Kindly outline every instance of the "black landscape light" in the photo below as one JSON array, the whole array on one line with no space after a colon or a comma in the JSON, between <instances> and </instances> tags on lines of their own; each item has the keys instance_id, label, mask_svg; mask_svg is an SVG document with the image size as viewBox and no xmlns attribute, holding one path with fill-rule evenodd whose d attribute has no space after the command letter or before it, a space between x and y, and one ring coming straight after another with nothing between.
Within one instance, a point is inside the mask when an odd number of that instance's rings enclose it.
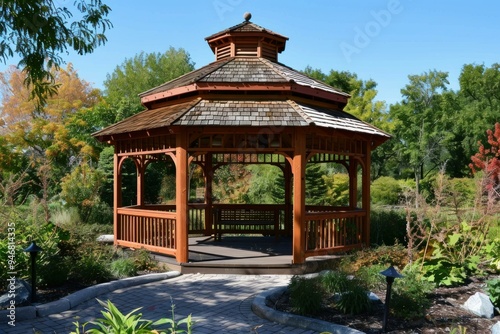
<instances>
[{"instance_id":1,"label":"black landscape light","mask_svg":"<svg viewBox=\"0 0 500 334\"><path fill-rule=\"evenodd\" d=\"M404 276L397 272L395 268L391 265L390 267L379 273L382 275L386 277L387 287L385 302L385 307L383 321L383 328L382 332L386 333L387 322L389 310L389 306L391 294L392 285L395 279L397 278L401 278Z\"/></svg>"},{"instance_id":2,"label":"black landscape light","mask_svg":"<svg viewBox=\"0 0 500 334\"><path fill-rule=\"evenodd\" d=\"M30 246L23 250L30 253L31 261L31 303L37 302L36 301L36 257L39 252L43 251L42 247L37 246L35 242L33 241Z\"/></svg>"}]
</instances>

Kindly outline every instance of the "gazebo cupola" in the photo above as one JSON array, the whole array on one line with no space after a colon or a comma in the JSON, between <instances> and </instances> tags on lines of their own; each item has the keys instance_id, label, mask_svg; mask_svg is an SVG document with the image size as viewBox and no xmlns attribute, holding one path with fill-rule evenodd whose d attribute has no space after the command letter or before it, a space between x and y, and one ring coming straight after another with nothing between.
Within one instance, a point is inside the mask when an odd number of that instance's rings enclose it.
<instances>
[{"instance_id":1,"label":"gazebo cupola","mask_svg":"<svg viewBox=\"0 0 500 334\"><path fill-rule=\"evenodd\" d=\"M288 38L250 22L251 17L251 13L245 13L244 18L244 22L208 37L206 39L215 55L216 61L225 59L230 57L245 56L249 56L265 58L274 61L278 61L278 53L280 53L285 49L285 45Z\"/></svg>"}]
</instances>

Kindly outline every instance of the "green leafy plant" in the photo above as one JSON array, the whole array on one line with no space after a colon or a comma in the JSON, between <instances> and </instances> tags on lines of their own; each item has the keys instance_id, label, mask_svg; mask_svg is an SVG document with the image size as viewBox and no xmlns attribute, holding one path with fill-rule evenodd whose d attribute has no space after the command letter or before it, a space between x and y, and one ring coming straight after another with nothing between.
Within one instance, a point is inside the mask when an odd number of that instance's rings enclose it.
<instances>
[{"instance_id":1,"label":"green leafy plant","mask_svg":"<svg viewBox=\"0 0 500 334\"><path fill-rule=\"evenodd\" d=\"M466 222L462 222L459 227L458 231L448 230L448 233L440 238L440 242L436 240L431 245L433 249L430 260L425 262L423 268L425 275L429 281L436 283L438 285L451 286L463 284L470 275L479 272L479 266L481 259L479 252L478 245L474 245L474 235L476 232L472 230L472 226Z\"/></svg>"},{"instance_id":2,"label":"green leafy plant","mask_svg":"<svg viewBox=\"0 0 500 334\"><path fill-rule=\"evenodd\" d=\"M413 198L414 209L407 207L408 214L407 225L408 253L410 261L414 260L416 254L420 254L421 269L428 280L438 285L451 286L463 284L472 275L482 274L480 265L483 261L484 248L488 241L488 236L495 212L496 207L489 204L495 202L486 189L484 176L476 179L476 197L474 203L474 207L463 210L462 192L457 186L460 182L453 183L444 173L444 169L434 176L434 193L432 197L432 204L428 203L425 198L416 194L407 198Z\"/></svg>"},{"instance_id":3,"label":"green leafy plant","mask_svg":"<svg viewBox=\"0 0 500 334\"><path fill-rule=\"evenodd\" d=\"M487 283L487 287L486 289L490 299L492 302L496 307L500 307L500 278L495 278L497 279L493 279L486 282Z\"/></svg>"},{"instance_id":4,"label":"green leafy plant","mask_svg":"<svg viewBox=\"0 0 500 334\"><path fill-rule=\"evenodd\" d=\"M393 287L393 293L391 301L391 310L395 316L405 319L412 319L421 317L425 315L426 311L431 305L428 295L433 289L435 285L423 278L419 271L418 267L415 263L414 265L409 265L404 269L402 273L405 277L395 280Z\"/></svg>"},{"instance_id":5,"label":"green leafy plant","mask_svg":"<svg viewBox=\"0 0 500 334\"><path fill-rule=\"evenodd\" d=\"M111 301L104 302L98 299L98 302L105 308L101 312L103 316L95 321L88 322L82 325L80 330L80 324L74 321L75 331L70 334L149 334L177 334L184 333L191 334L193 323L191 315L179 321L175 320L174 304L172 304L172 318L162 318L155 322L142 318L142 313L136 313L142 308L136 308L127 314L123 314ZM171 326L166 329L159 329L159 326L167 324ZM87 325L91 325L97 327L86 330ZM185 329L179 328L184 325Z\"/></svg>"},{"instance_id":6,"label":"green leafy plant","mask_svg":"<svg viewBox=\"0 0 500 334\"><path fill-rule=\"evenodd\" d=\"M292 278L288 288L290 293L290 302L294 311L302 315L318 313L322 306L323 293L320 279L316 278L307 278L296 276L292 277Z\"/></svg>"},{"instance_id":7,"label":"green leafy plant","mask_svg":"<svg viewBox=\"0 0 500 334\"><path fill-rule=\"evenodd\" d=\"M129 258L120 258L113 261L110 266L111 268L111 272L115 278L122 278L134 276L137 274L137 269L133 259Z\"/></svg>"},{"instance_id":8,"label":"green leafy plant","mask_svg":"<svg viewBox=\"0 0 500 334\"><path fill-rule=\"evenodd\" d=\"M500 238L496 238L496 239L492 241L485 244L483 248L483 253L486 259L489 263L490 268L497 272L500 272Z\"/></svg>"}]
</instances>

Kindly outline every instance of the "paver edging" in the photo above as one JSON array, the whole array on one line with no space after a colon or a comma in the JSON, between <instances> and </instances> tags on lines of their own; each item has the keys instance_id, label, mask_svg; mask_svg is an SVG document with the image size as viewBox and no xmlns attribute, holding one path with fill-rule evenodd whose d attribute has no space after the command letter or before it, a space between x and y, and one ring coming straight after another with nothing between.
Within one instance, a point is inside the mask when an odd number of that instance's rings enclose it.
<instances>
[{"instance_id":1,"label":"paver edging","mask_svg":"<svg viewBox=\"0 0 500 334\"><path fill-rule=\"evenodd\" d=\"M285 286L271 289L261 293L254 298L251 308L254 313L261 317L274 322L295 327L312 330L320 332L328 332L336 334L362 334L363 332L344 326L306 317L278 311L266 305L266 301L283 293L288 288Z\"/></svg>"},{"instance_id":2,"label":"paver edging","mask_svg":"<svg viewBox=\"0 0 500 334\"><path fill-rule=\"evenodd\" d=\"M82 303L98 296L99 295L119 289L144 284L176 277L180 276L182 274L176 270L163 273L156 273L132 277L114 281L103 283L86 288L64 297L58 300L44 304L34 306L18 307L17 311L25 310L30 312L22 312L22 318L16 316L16 319L23 320L27 320L63 312L71 309ZM7 317L9 310L2 310L0 313L1 318Z\"/></svg>"}]
</instances>

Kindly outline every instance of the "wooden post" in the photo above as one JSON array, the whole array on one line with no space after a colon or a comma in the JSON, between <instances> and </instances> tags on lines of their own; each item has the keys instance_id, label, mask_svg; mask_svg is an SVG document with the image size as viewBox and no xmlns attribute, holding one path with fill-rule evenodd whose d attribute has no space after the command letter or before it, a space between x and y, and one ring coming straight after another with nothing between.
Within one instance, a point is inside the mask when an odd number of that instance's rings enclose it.
<instances>
[{"instance_id":1,"label":"wooden post","mask_svg":"<svg viewBox=\"0 0 500 334\"><path fill-rule=\"evenodd\" d=\"M365 216L362 242L368 247L370 246L370 190L371 174L370 170L371 162L371 142L367 141L365 145L366 145L366 152L362 174L362 207L366 214Z\"/></svg>"},{"instance_id":2,"label":"wooden post","mask_svg":"<svg viewBox=\"0 0 500 334\"><path fill-rule=\"evenodd\" d=\"M188 142L187 137L187 133L182 132L177 135L176 160L176 259L178 263L188 263L188 202L188 161L187 148Z\"/></svg>"},{"instance_id":3,"label":"wooden post","mask_svg":"<svg viewBox=\"0 0 500 334\"><path fill-rule=\"evenodd\" d=\"M306 155L306 147L305 133L298 128L294 137L294 153L292 170L293 174L293 264L301 264L305 262L305 210L305 177Z\"/></svg>"},{"instance_id":4,"label":"wooden post","mask_svg":"<svg viewBox=\"0 0 500 334\"><path fill-rule=\"evenodd\" d=\"M357 183L357 173L358 161L352 157L350 157L349 160L349 206L351 210L355 209L357 206L358 196Z\"/></svg>"},{"instance_id":5,"label":"wooden post","mask_svg":"<svg viewBox=\"0 0 500 334\"><path fill-rule=\"evenodd\" d=\"M291 166L286 159L285 161L284 174L284 178L285 200L284 227L284 232L286 236L291 236L293 230L292 225L292 221L293 217L292 212L293 205L292 204L292 186L291 188L292 176Z\"/></svg>"},{"instance_id":6,"label":"wooden post","mask_svg":"<svg viewBox=\"0 0 500 334\"><path fill-rule=\"evenodd\" d=\"M144 204L144 196L145 166L145 162L143 157L142 156L136 159L135 160L136 167L137 173L137 205L141 208L143 208Z\"/></svg>"},{"instance_id":7,"label":"wooden post","mask_svg":"<svg viewBox=\"0 0 500 334\"><path fill-rule=\"evenodd\" d=\"M121 159L118 155L115 146L114 163L114 174L113 193L113 197L114 209L113 213L114 235L114 245L117 245L117 241L120 236L121 238L121 232L118 225L118 208L122 206L122 193L121 189L122 181L122 175L120 165Z\"/></svg>"},{"instance_id":8,"label":"wooden post","mask_svg":"<svg viewBox=\"0 0 500 334\"><path fill-rule=\"evenodd\" d=\"M204 170L205 174L205 201L206 205L205 212L205 235L212 235L213 231L213 198L212 189L213 175L212 154L208 152L205 156L205 166Z\"/></svg>"}]
</instances>

